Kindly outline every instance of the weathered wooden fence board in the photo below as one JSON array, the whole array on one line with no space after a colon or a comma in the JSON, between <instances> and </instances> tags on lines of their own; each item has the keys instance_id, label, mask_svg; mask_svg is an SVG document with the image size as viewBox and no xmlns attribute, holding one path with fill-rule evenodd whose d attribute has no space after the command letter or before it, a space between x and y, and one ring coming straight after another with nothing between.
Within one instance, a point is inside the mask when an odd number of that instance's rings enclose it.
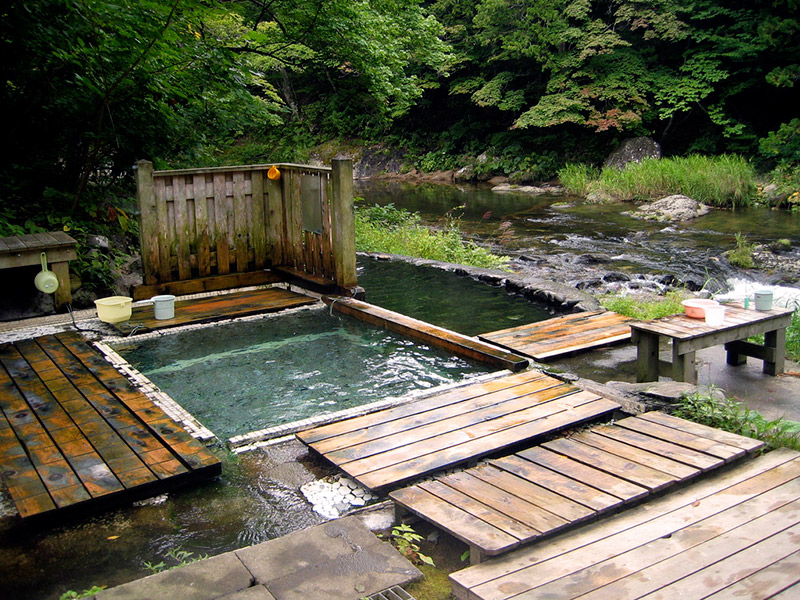
<instances>
[{"instance_id":1,"label":"weathered wooden fence board","mask_svg":"<svg viewBox=\"0 0 800 600\"><path fill-rule=\"evenodd\" d=\"M258 165L165 171L153 171L151 162L141 161L137 167L138 200L141 214L142 252L145 287L154 292L159 285L199 278L250 273L275 266L288 267L317 278L327 279L343 289L356 286L353 216L352 211L352 169L347 161L335 161L332 169L298 165L280 164L281 178L275 181L266 176L271 165ZM304 202L306 213L314 218L304 223Z\"/></svg>"}]
</instances>

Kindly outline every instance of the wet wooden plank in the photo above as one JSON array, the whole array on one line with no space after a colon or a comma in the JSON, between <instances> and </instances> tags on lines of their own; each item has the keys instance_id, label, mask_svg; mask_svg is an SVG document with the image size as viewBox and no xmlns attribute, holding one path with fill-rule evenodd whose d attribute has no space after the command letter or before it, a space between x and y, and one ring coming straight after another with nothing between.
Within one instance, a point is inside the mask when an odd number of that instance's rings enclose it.
<instances>
[{"instance_id":1,"label":"wet wooden plank","mask_svg":"<svg viewBox=\"0 0 800 600\"><path fill-rule=\"evenodd\" d=\"M800 453L781 449L720 473L632 510L513 552L503 561L488 562L451 575L454 593L457 599L491 599L548 597L569 598L646 598L704 597L738 583L785 559L790 565L797 546L786 542L796 535L800 513L797 509L800 496ZM800 580L800 572L793 570L776 589L785 589ZM768 594L748 597L766 598Z\"/></svg>"},{"instance_id":2,"label":"wet wooden plank","mask_svg":"<svg viewBox=\"0 0 800 600\"><path fill-rule=\"evenodd\" d=\"M520 393L526 393L540 388L538 382L544 380L552 381L554 380L538 371L532 370L479 383L468 384L401 406L371 413L358 417L321 426L297 433L297 437L306 444L313 444L338 436L351 436L355 434L370 435L370 432L381 426L387 426L396 431L395 425L390 424L398 419L414 417L427 411L478 398L488 394L497 394L499 399L506 399ZM338 443L333 447L343 447L362 440L366 438L357 438L353 441ZM520 390L516 386L527 386ZM530 385L537 386L534 388L526 387Z\"/></svg>"},{"instance_id":3,"label":"wet wooden plank","mask_svg":"<svg viewBox=\"0 0 800 600\"><path fill-rule=\"evenodd\" d=\"M142 331L159 329L197 323L206 323L243 316L281 311L287 309L316 303L317 299L280 288L268 288L220 295L211 297L175 301L175 318L159 320L155 319L153 308L150 304L134 307L129 321L113 325L122 333L128 333L136 328Z\"/></svg>"},{"instance_id":4,"label":"wet wooden plank","mask_svg":"<svg viewBox=\"0 0 800 600\"><path fill-rule=\"evenodd\" d=\"M52 515L57 509L92 506L94 500L113 498L124 500L126 491L135 491L143 485L155 495L183 482L217 475L221 464L204 446L170 420L108 363L76 332L0 345L0 472L4 473L11 497L23 519ZM126 398L137 406L130 410L125 404ZM137 411L149 419L149 423L138 416Z\"/></svg>"},{"instance_id":5,"label":"wet wooden plank","mask_svg":"<svg viewBox=\"0 0 800 600\"><path fill-rule=\"evenodd\" d=\"M454 488L490 510L498 512L536 530L535 534L519 539L519 545L531 543L540 537L566 527L571 527L627 503L643 500L669 486L692 479L702 473L700 469L658 454L657 447L669 450L670 456L679 455L670 445L648 444L647 450L621 442L608 433L616 429L629 431L618 425L604 425L564 438L557 438L507 457L499 458L457 474L437 476L434 481ZM425 507L414 506L415 495L413 491L400 490L389 494L391 498L406 509L447 530L476 549L483 555L491 555L498 550L491 547L482 547L479 539L471 539L470 527L462 530L453 525L437 521L438 515L448 515L448 507L437 506L437 501L424 495ZM688 436L714 437L715 433L696 429L694 423L672 417L668 419L674 431L684 426ZM717 468L723 466L726 461L719 457L712 457ZM743 443L749 445L746 440L728 439L731 444ZM540 520L543 514L553 516L556 521ZM488 521L495 528L511 533L496 523ZM661 416L654 413L648 416L655 421ZM443 502L449 502L440 494L435 494ZM601 436L595 429L607 434Z\"/></svg>"},{"instance_id":6,"label":"wet wooden plank","mask_svg":"<svg viewBox=\"0 0 800 600\"><path fill-rule=\"evenodd\" d=\"M507 329L483 334L477 337L483 340L539 360L628 340L631 336L630 323L635 320L610 311L595 311L584 313L578 313Z\"/></svg>"}]
</instances>

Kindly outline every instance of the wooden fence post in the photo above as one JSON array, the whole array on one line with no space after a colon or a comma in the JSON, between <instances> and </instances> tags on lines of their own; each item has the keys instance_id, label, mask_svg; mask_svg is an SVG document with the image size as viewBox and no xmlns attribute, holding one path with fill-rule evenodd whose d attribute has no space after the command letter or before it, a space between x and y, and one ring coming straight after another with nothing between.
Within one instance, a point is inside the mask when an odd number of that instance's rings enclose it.
<instances>
[{"instance_id":1,"label":"wooden fence post","mask_svg":"<svg viewBox=\"0 0 800 600\"><path fill-rule=\"evenodd\" d=\"M158 233L158 219L153 174L153 163L146 160L141 160L136 163L135 170L135 176L137 191L137 199L141 222L140 227L141 252L145 285L151 285L159 282L159 256Z\"/></svg>"},{"instance_id":2,"label":"wooden fence post","mask_svg":"<svg viewBox=\"0 0 800 600\"><path fill-rule=\"evenodd\" d=\"M337 286L344 289L357 287L354 215L353 200L353 174L352 161L348 159L334 159L331 164L332 168L332 192L331 205L332 237L335 277Z\"/></svg>"}]
</instances>

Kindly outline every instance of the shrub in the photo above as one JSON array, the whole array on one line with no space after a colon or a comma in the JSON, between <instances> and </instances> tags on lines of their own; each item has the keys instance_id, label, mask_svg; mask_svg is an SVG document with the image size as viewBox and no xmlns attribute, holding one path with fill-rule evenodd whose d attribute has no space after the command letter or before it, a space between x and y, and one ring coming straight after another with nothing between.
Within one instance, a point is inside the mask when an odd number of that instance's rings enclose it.
<instances>
[{"instance_id":1,"label":"shrub","mask_svg":"<svg viewBox=\"0 0 800 600\"><path fill-rule=\"evenodd\" d=\"M728 253L728 259L731 265L748 269L754 267L753 255L754 245L747 242L746 237L740 232L736 234L736 248Z\"/></svg>"},{"instance_id":2,"label":"shrub","mask_svg":"<svg viewBox=\"0 0 800 600\"><path fill-rule=\"evenodd\" d=\"M773 420L767 420L759 413L729 398L719 399L709 393L703 394L698 393L682 398L674 414L680 417L706 425L764 441L768 449L784 447L800 450L800 424L781 418Z\"/></svg>"}]
</instances>

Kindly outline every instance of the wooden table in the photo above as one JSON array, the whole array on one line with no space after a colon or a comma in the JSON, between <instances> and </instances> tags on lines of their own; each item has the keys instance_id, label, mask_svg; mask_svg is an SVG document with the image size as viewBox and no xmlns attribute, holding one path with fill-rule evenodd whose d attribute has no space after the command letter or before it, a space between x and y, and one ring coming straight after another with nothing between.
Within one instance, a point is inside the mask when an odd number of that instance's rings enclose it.
<instances>
[{"instance_id":1,"label":"wooden table","mask_svg":"<svg viewBox=\"0 0 800 600\"><path fill-rule=\"evenodd\" d=\"M631 323L632 339L637 345L637 382L656 381L660 375L671 377L675 381L696 383L697 377L695 354L697 350L723 344L727 352L727 363L733 365L745 364L747 355L763 360L763 372L773 376L783 371L785 358L785 329L791 323L793 310L775 307L769 311L758 311L744 308L739 304L726 305L725 319L721 325L707 325L704 320L690 318L683 314L666 317L652 321ZM659 341L662 337L672 341L672 362L659 360ZM764 333L765 341L763 345L745 341L749 337Z\"/></svg>"},{"instance_id":2,"label":"wooden table","mask_svg":"<svg viewBox=\"0 0 800 600\"><path fill-rule=\"evenodd\" d=\"M71 302L71 292L68 265L68 261L77 259L76 249L77 241L62 231L55 232L32 234L0 238L0 269L37 265L41 265L41 253L45 251L48 264L48 269L54 272L58 280L59 285L55 293L55 303L56 309L60 309L63 305Z\"/></svg>"}]
</instances>

